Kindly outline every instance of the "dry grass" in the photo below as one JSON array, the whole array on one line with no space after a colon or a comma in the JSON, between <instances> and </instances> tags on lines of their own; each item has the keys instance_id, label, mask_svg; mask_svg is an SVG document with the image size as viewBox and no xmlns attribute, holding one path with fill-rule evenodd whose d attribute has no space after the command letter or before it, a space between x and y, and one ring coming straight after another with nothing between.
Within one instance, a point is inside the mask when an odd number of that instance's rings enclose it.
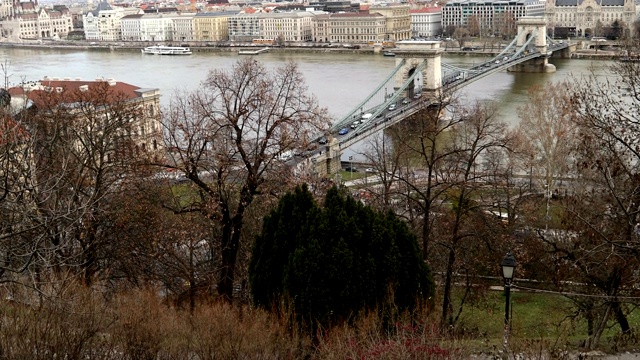
<instances>
[{"instance_id":1,"label":"dry grass","mask_svg":"<svg viewBox=\"0 0 640 360\"><path fill-rule=\"evenodd\" d=\"M264 311L245 306L241 308L220 304L198 304L194 313L169 306L152 290L137 290L105 299L101 293L79 286L69 286L63 291L30 301L5 301L0 304L0 358L7 359L258 359L454 359L459 351L440 346L441 339L429 321L402 321L391 325L385 324L374 314L364 317L352 325L322 330L314 337L304 335L296 331L296 327Z\"/></svg>"},{"instance_id":2,"label":"dry grass","mask_svg":"<svg viewBox=\"0 0 640 360\"><path fill-rule=\"evenodd\" d=\"M25 296L20 300L0 302L0 358L5 359L294 359L352 359L356 360L435 359L467 359L481 351L488 356L500 355L502 334L489 334L483 331L461 335L441 334L436 316L427 312L389 324L374 312L360 318L352 324L319 330L313 337L296 331L296 327L284 320L292 316L278 316L246 306L236 307L221 304L199 303L193 313L167 305L155 290L137 290L119 294L106 299L101 292L79 286L67 286L61 291L55 291L32 299ZM529 358L542 358L567 349L568 340L562 336L524 337L522 330L514 329L511 345L512 350ZM474 318L478 326L485 321L492 324L500 321L476 314ZM566 334L566 329L558 331Z\"/></svg>"}]
</instances>

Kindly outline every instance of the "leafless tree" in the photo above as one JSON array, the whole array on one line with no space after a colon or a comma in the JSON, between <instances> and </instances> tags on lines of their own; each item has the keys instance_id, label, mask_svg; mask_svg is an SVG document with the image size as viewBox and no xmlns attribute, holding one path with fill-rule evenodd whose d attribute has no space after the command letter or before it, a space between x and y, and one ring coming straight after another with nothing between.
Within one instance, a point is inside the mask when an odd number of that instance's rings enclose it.
<instances>
[{"instance_id":1,"label":"leafless tree","mask_svg":"<svg viewBox=\"0 0 640 360\"><path fill-rule=\"evenodd\" d=\"M20 207L7 208L4 214L11 217L2 239L4 266L17 275L5 280L31 284L37 289L45 278L53 280L55 274L77 276L90 285L98 272L108 268L105 261L110 255L104 246L110 238L111 226L110 215L115 209L111 207L112 197L123 191L126 180L135 171L140 160L151 154L136 148L135 133L142 117L140 104L131 102L129 98L105 82L97 82L86 88L33 89L21 95L32 105L22 109L11 118L18 130L13 143L21 153L5 152L8 169L16 181L6 183L12 197L19 199Z\"/></svg>"},{"instance_id":2,"label":"leafless tree","mask_svg":"<svg viewBox=\"0 0 640 360\"><path fill-rule=\"evenodd\" d=\"M576 126L572 119L569 97L569 85L562 83L540 86L536 85L529 89L528 102L517 110L521 121L516 130L515 150L522 162L521 169L529 174L531 185L534 181L543 189L546 202L546 217L549 217L550 202L552 195L564 178L568 177L572 173L573 155L575 148L575 140L577 133Z\"/></svg>"},{"instance_id":3,"label":"leafless tree","mask_svg":"<svg viewBox=\"0 0 640 360\"><path fill-rule=\"evenodd\" d=\"M479 261L486 258L486 245L494 235L488 235L488 228L501 225L483 212L487 205L476 201L482 197L480 189L491 179L483 164L485 157L491 156L490 151L505 148L507 141L507 127L496 119L493 107L479 104L466 107L460 105L456 96L442 94L440 99L387 131L385 135L387 143L380 141L375 143L368 155L373 161L382 179L381 187L377 187L383 198L389 197L395 200L395 210L406 217L420 234L423 258L428 261L432 269L443 276L442 326L447 328L454 324L458 315L453 314L451 294L455 274L464 273L470 276L476 274L474 257ZM471 239L484 239L477 242Z\"/></svg>"},{"instance_id":4,"label":"leafless tree","mask_svg":"<svg viewBox=\"0 0 640 360\"><path fill-rule=\"evenodd\" d=\"M174 97L164 119L169 160L162 166L176 170L185 176L196 195L191 201L171 204L171 208L177 213L198 212L214 223L216 228L209 240L219 252L219 271L216 285L218 294L226 301L231 301L238 253L243 243L242 231L247 212L257 196L277 195L290 183L295 182L291 166L295 163L289 156L297 149L304 149L314 136L321 134L329 126L325 111L318 107L316 99L308 93L302 75L295 64L290 62L269 70L252 57L237 62L230 70L213 70L198 91Z\"/></svg>"},{"instance_id":5,"label":"leafless tree","mask_svg":"<svg viewBox=\"0 0 640 360\"><path fill-rule=\"evenodd\" d=\"M629 334L630 328L627 317L629 305L637 305L637 301L624 296L637 296L638 273L633 270L638 268L638 252L640 248L640 194L638 165L640 161L640 107L638 63L620 62L609 68L606 77L594 75L574 81L571 98L578 130L576 159L577 169L575 202L567 204L565 221L574 235L570 241L551 243L561 264L574 279L590 284L595 292L594 302L580 302L589 306L585 309L591 332L586 346L593 348L597 345L609 319L614 318L623 334Z\"/></svg>"}]
</instances>

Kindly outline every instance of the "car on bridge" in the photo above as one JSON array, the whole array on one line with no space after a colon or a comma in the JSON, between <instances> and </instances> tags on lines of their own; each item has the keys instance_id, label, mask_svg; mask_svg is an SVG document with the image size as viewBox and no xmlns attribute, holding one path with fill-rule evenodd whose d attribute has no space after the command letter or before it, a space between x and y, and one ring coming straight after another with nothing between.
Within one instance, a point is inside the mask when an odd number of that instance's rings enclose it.
<instances>
[{"instance_id":1,"label":"car on bridge","mask_svg":"<svg viewBox=\"0 0 640 360\"><path fill-rule=\"evenodd\" d=\"M391 104L390 106L389 104L388 110L391 111L395 110L397 108L396 104Z\"/></svg>"},{"instance_id":2,"label":"car on bridge","mask_svg":"<svg viewBox=\"0 0 640 360\"><path fill-rule=\"evenodd\" d=\"M349 131L349 129L347 128L343 128L339 130L338 135L344 135L348 133Z\"/></svg>"},{"instance_id":3,"label":"car on bridge","mask_svg":"<svg viewBox=\"0 0 640 360\"><path fill-rule=\"evenodd\" d=\"M409 103L410 101L410 99L409 98L405 98L402 100L402 104L406 104L405 105Z\"/></svg>"}]
</instances>

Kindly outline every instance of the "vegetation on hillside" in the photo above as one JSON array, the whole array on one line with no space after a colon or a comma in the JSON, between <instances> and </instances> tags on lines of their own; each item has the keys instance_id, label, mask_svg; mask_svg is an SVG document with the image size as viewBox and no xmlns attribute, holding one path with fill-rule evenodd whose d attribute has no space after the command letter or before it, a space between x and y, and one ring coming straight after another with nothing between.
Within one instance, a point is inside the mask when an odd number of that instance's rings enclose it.
<instances>
[{"instance_id":1,"label":"vegetation on hillside","mask_svg":"<svg viewBox=\"0 0 640 360\"><path fill-rule=\"evenodd\" d=\"M312 136L327 128L328 119L307 90L295 63L269 70L253 59L243 59L231 70L212 71L197 92L177 96L163 113L166 159L133 152L128 134L138 131L131 124L142 115L140 109L107 92L82 92L77 106L56 106L56 92L48 92L38 108L16 114L5 107L0 122L0 261L1 305L0 349L6 358L97 357L118 353L133 358L179 358L192 353L201 357L310 358L440 358L465 358L464 340L483 338L485 349L501 338L502 299L487 289L501 284L499 262L508 250L518 258L514 299L534 299L527 291L546 291L560 304L548 322L528 322L533 328L573 325L573 332L533 331L516 322L513 327L514 348L523 351L528 344L550 352L575 345L590 349L633 344L638 336L640 221L640 91L640 62L617 63L606 78L592 77L530 90L531 103L521 110L522 125L514 130L497 121L491 104L469 104L454 94L443 94L439 106L429 106L374 140L367 155L377 176L351 198L346 188L292 169L281 154L307 148ZM293 322L317 323L315 334L299 333ZM423 310L405 319L394 307ZM428 296L438 309L421 306Z\"/></svg>"}]
</instances>

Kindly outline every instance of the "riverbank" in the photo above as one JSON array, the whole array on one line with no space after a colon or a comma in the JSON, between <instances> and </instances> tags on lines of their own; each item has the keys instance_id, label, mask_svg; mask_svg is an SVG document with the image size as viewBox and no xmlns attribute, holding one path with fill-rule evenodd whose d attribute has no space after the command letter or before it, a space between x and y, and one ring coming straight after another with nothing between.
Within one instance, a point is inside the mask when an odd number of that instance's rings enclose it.
<instances>
[{"instance_id":1,"label":"riverbank","mask_svg":"<svg viewBox=\"0 0 640 360\"><path fill-rule=\"evenodd\" d=\"M74 42L68 41L38 41L8 42L0 42L0 47L55 49L60 49L98 51L140 52L144 47L153 45L148 42L121 42L101 43L81 41ZM357 48L338 46L331 44L303 43L299 46L269 47L269 52L277 52L319 53L349 53L368 54L382 56L383 51L377 53L373 47L364 45ZM264 47L251 44L227 44L221 45L214 43L187 43L182 45L189 46L193 53L204 53L227 52L236 53L249 50L257 50ZM475 57L481 57L494 56L500 53L501 49L497 48L487 48L470 51L450 46L446 43L442 43L444 54ZM609 60L616 59L620 56L617 51L585 49L572 53L571 58L580 59L596 59ZM383 49L389 51L394 49Z\"/></svg>"}]
</instances>

